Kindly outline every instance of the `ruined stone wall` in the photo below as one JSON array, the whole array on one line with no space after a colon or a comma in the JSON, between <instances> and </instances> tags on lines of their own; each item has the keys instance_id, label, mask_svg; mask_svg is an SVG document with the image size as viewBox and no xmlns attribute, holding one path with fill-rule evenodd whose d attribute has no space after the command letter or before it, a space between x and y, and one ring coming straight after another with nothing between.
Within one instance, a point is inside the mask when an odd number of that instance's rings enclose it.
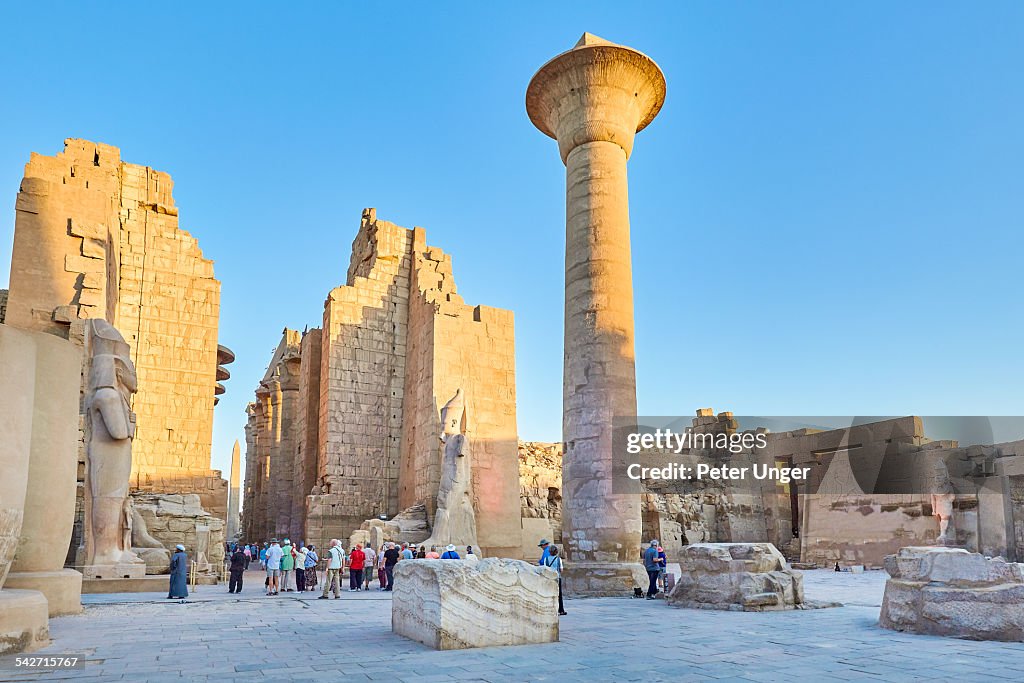
<instances>
[{"instance_id":1,"label":"ruined stone wall","mask_svg":"<svg viewBox=\"0 0 1024 683\"><path fill-rule=\"evenodd\" d=\"M0 289L0 324L5 323L7 303L8 298L9 290L5 289Z\"/></svg>"},{"instance_id":2,"label":"ruined stone wall","mask_svg":"<svg viewBox=\"0 0 1024 683\"><path fill-rule=\"evenodd\" d=\"M226 516L227 484L210 466L219 309L219 282L213 278L212 262L204 259L193 237L178 229L169 176L146 167L122 162L117 147L68 138L64 151L54 157L31 155L16 203L16 223L7 324L74 339L83 319L103 318L115 325L131 346L139 377L139 390L132 402L138 421L133 450L133 490L198 493L210 513Z\"/></svg>"},{"instance_id":3,"label":"ruined stone wall","mask_svg":"<svg viewBox=\"0 0 1024 683\"><path fill-rule=\"evenodd\" d=\"M121 163L119 150L112 146L68 139L63 152L51 157L33 153L30 157L16 202L16 220L10 279L10 292L6 322L14 327L45 332L68 338L70 323L81 318L104 318L116 324L116 296L118 285L117 259L120 253L120 215Z\"/></svg>"},{"instance_id":4,"label":"ruined stone wall","mask_svg":"<svg viewBox=\"0 0 1024 683\"><path fill-rule=\"evenodd\" d=\"M246 424L244 429L246 439L245 470L242 515L242 534L244 539L250 541L262 541L266 536L262 527L265 523L262 489L265 478L261 469L261 463L257 444L258 430L257 401L246 405Z\"/></svg>"},{"instance_id":5,"label":"ruined stone wall","mask_svg":"<svg viewBox=\"0 0 1024 683\"><path fill-rule=\"evenodd\" d=\"M407 373L401 473L399 483L399 506L403 508L417 502L425 502L431 521L440 479L441 462L439 409L462 387L466 406L466 426L472 460L474 504L477 512L478 541L488 555L518 556L521 519L518 513L518 442L515 409L514 325L512 312L484 306L467 306L456 291L450 256L436 248L427 246L424 231L416 228L413 243L413 275L409 323L409 368Z\"/></svg>"},{"instance_id":6,"label":"ruined stone wall","mask_svg":"<svg viewBox=\"0 0 1024 683\"><path fill-rule=\"evenodd\" d=\"M304 333L301 339L298 402L296 421L296 437L298 441L295 453L294 476L294 494L292 498L292 539L306 539L307 498L316 484L318 462L319 432L320 382L322 337L320 328L313 328Z\"/></svg>"},{"instance_id":7,"label":"ruined stone wall","mask_svg":"<svg viewBox=\"0 0 1024 683\"><path fill-rule=\"evenodd\" d=\"M365 210L353 246L347 284L331 291L325 303L322 334L317 486L320 492L307 500L307 536L320 546L331 537L346 538L368 518L398 512L398 473L401 441L412 231L377 219L373 209Z\"/></svg>"},{"instance_id":8,"label":"ruined stone wall","mask_svg":"<svg viewBox=\"0 0 1024 683\"><path fill-rule=\"evenodd\" d=\"M226 517L226 485L221 484L220 472L210 471L219 312L220 284L213 276L213 262L204 258L195 238L178 228L178 211L173 202L171 177L143 166L122 163L120 203L121 226L120 279L116 325L132 348L140 387L132 406L138 417L138 433L133 451L133 486L137 491L197 493L208 512Z\"/></svg>"},{"instance_id":9,"label":"ruined stone wall","mask_svg":"<svg viewBox=\"0 0 1024 683\"><path fill-rule=\"evenodd\" d=\"M281 539L294 537L301 529L301 516L294 516L294 498L297 491L296 477L297 453L303 437L300 400L301 372L301 335L298 331L285 328L280 341L255 392L256 401L247 407L247 456L246 489L247 500L244 533L255 540L267 540L273 536Z\"/></svg>"},{"instance_id":10,"label":"ruined stone wall","mask_svg":"<svg viewBox=\"0 0 1024 683\"><path fill-rule=\"evenodd\" d=\"M559 443L531 442L519 442L518 449L522 536L522 557L531 561L538 559L540 555L538 544L542 538L556 544L561 544L562 459L563 445Z\"/></svg>"}]
</instances>

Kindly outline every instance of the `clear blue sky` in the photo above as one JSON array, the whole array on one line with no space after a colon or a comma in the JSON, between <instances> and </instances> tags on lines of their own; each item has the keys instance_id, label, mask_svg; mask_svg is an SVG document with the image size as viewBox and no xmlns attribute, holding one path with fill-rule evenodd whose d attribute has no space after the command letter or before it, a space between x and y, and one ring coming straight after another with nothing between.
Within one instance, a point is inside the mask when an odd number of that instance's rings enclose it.
<instances>
[{"instance_id":1,"label":"clear blue sky","mask_svg":"<svg viewBox=\"0 0 1024 683\"><path fill-rule=\"evenodd\" d=\"M214 466L227 470L232 440L243 437L244 409L284 326L319 325L326 292L343 281L361 208L374 205L383 219L426 227L429 241L453 254L457 284L467 301L514 309L516 316L518 415L522 439L560 439L564 171L554 143L533 128L524 111L524 90L535 69L588 31L646 52L662 66L669 86L665 109L639 137L629 168L636 306L639 407L642 414L686 414L703 405L749 415L1024 414L1022 258L1024 242L1024 4L1016 2L668 3L410 3L398 12L372 11L370 3L327 3L299 8L263 2L214 9L203 4L22 3L4 8L0 42L0 263L9 263L15 196L30 151L54 155L70 135L118 145L125 160L172 173L183 227L196 235L222 283L221 341L237 352L227 393L216 410Z\"/></svg>"}]
</instances>

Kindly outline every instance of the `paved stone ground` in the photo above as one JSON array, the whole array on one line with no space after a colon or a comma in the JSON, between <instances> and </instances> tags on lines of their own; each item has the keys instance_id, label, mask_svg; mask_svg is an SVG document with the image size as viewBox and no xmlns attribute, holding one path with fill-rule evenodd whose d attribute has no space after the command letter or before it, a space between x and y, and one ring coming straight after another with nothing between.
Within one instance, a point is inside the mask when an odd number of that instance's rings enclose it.
<instances>
[{"instance_id":1,"label":"paved stone ground","mask_svg":"<svg viewBox=\"0 0 1024 683\"><path fill-rule=\"evenodd\" d=\"M561 623L561 642L555 644L438 652L390 633L390 595L378 593L344 593L341 600L318 601L313 594L283 594L273 599L262 595L262 575L252 572L242 596L228 595L223 587L200 587L187 603L167 601L155 594L85 596L85 614L51 620L52 646L33 654L77 654L89 661L83 670L16 672L10 658L0 659L0 681L227 681L267 682L403 680L423 682L455 680L504 681L809 681L918 681L1024 680L1024 643L989 643L895 633L876 627L886 573L850 574L811 570L805 573L808 599L843 601L843 608L761 614L675 609L660 601L617 599L571 600Z\"/></svg>"}]
</instances>

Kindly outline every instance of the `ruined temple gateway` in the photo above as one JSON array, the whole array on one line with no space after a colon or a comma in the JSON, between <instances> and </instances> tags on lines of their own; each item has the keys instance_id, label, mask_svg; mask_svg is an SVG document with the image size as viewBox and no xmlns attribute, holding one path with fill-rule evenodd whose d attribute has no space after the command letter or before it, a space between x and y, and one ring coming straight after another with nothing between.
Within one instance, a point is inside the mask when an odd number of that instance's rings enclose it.
<instances>
[{"instance_id":1,"label":"ruined temple gateway","mask_svg":"<svg viewBox=\"0 0 1024 683\"><path fill-rule=\"evenodd\" d=\"M467 436L474 456L473 486L479 542L486 554L519 557L522 551L516 417L513 318L511 311L465 304L455 289L450 255L428 245L423 228L407 229L377 218L375 209L365 209L354 241L346 284L330 291L324 306L323 326L301 334L287 328L247 411L243 535L252 539L289 536L322 545L331 538L347 539L367 518L392 517L420 502L432 520L441 476L439 408L461 387L464 393Z\"/></svg>"},{"instance_id":2,"label":"ruined temple gateway","mask_svg":"<svg viewBox=\"0 0 1024 683\"><path fill-rule=\"evenodd\" d=\"M130 357L137 370L139 390L132 400L132 411L138 416L129 481L133 493L198 495L205 509L219 518L226 517L227 483L211 465L213 409L228 374L222 365L233 360L230 350L218 345L220 283L214 277L212 261L204 257L195 238L178 227L178 210L173 201L171 176L151 168L122 161L119 148L79 139L66 139L63 152L51 157L32 153L17 198L9 292L0 294L0 322L12 327L54 335L83 346L86 321L101 318L118 330L130 348ZM84 501L80 484L75 529L69 556L71 563L81 541ZM79 462L84 469L86 460L84 440L80 439Z\"/></svg>"}]
</instances>

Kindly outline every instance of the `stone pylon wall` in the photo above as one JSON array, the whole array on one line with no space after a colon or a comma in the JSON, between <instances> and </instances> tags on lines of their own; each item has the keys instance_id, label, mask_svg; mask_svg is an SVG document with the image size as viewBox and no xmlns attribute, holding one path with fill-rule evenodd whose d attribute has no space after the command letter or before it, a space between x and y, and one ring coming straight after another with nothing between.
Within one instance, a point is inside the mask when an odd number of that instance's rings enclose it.
<instances>
[{"instance_id":1,"label":"stone pylon wall","mask_svg":"<svg viewBox=\"0 0 1024 683\"><path fill-rule=\"evenodd\" d=\"M371 208L363 213L359 232L354 242L347 284L331 291L325 303L322 334L319 425L319 457L317 478L320 494L308 499L308 537L320 546L332 537L347 538L365 519L382 514L396 514L398 505L397 483L401 442L412 231L378 219Z\"/></svg>"},{"instance_id":2,"label":"stone pylon wall","mask_svg":"<svg viewBox=\"0 0 1024 683\"><path fill-rule=\"evenodd\" d=\"M62 153L52 157L31 155L16 203L16 223L7 324L73 339L85 318L103 318L115 325L130 345L141 385L132 403L139 420L135 439L132 486L134 490L199 494L206 510L222 518L226 517L227 483L210 467L220 285L214 278L212 262L204 258L194 238L178 228L178 212L171 197L171 177L150 168L122 162L117 147L69 138Z\"/></svg>"},{"instance_id":3,"label":"stone pylon wall","mask_svg":"<svg viewBox=\"0 0 1024 683\"><path fill-rule=\"evenodd\" d=\"M488 554L517 557L521 553L518 474L518 449L515 403L514 327L512 311L466 304L456 290L451 257L439 249L427 246L423 229L414 230L413 257L413 277L410 303L408 366L406 384L406 417L403 427L401 472L399 481L400 509L422 501L427 505L429 519L432 523L441 472L440 408L461 387L466 397L466 425L472 460L474 503L477 512L478 540Z\"/></svg>"},{"instance_id":4,"label":"stone pylon wall","mask_svg":"<svg viewBox=\"0 0 1024 683\"><path fill-rule=\"evenodd\" d=\"M324 305L323 328L308 330L300 340L283 340L248 410L244 534L255 541L281 535L323 546L332 538L346 539L369 518L395 515L418 502L427 505L432 519L440 477L440 407L461 387L466 395L467 428L472 452L479 541L486 553L521 556L521 525L515 406L513 319L510 311L465 304L456 291L450 255L427 245L423 228L408 229L377 219L374 209L366 209L353 245L347 284L331 291Z\"/></svg>"}]
</instances>

